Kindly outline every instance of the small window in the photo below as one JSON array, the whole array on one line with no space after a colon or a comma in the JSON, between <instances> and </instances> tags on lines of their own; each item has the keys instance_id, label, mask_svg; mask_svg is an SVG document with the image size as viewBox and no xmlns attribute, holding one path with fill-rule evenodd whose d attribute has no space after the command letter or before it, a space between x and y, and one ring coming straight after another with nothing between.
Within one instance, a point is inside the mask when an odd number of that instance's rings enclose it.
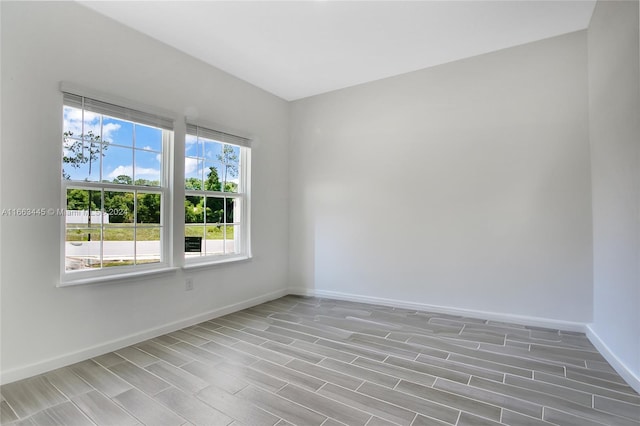
<instances>
[{"instance_id":1,"label":"small window","mask_svg":"<svg viewBox=\"0 0 640 426\"><path fill-rule=\"evenodd\" d=\"M248 182L250 149L248 139L193 125L187 125L185 144L185 257L187 262L207 262L250 255L249 244L248 204L249 200Z\"/></svg>"},{"instance_id":2,"label":"small window","mask_svg":"<svg viewBox=\"0 0 640 426\"><path fill-rule=\"evenodd\" d=\"M166 154L173 136L173 120L64 92L62 149L63 153L62 168L64 223L64 279L71 280L85 276L96 276L123 273L167 264L167 229L165 214L169 202Z\"/></svg>"}]
</instances>

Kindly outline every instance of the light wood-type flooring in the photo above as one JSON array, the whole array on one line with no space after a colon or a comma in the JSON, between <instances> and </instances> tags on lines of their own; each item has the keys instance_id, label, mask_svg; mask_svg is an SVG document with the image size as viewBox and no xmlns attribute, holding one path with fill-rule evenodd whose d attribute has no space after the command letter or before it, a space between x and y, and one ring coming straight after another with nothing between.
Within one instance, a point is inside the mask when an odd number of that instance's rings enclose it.
<instances>
[{"instance_id":1,"label":"light wood-type flooring","mask_svg":"<svg viewBox=\"0 0 640 426\"><path fill-rule=\"evenodd\" d=\"M411 310L326 299L288 296L35 377L1 386L1 424L22 425L112 425L116 426L209 425L291 425L436 425L511 425L515 426L560 425L590 426L597 425L640 426L640 397L609 365L583 334Z\"/></svg>"}]
</instances>

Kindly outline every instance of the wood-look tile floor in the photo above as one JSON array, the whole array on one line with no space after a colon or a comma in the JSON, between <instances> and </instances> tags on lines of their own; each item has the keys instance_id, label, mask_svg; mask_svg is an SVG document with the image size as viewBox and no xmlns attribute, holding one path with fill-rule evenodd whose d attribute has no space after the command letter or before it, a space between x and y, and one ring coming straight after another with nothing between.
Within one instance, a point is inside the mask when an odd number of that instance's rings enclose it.
<instances>
[{"instance_id":1,"label":"wood-look tile floor","mask_svg":"<svg viewBox=\"0 0 640 426\"><path fill-rule=\"evenodd\" d=\"M2 386L0 399L2 424L19 425L249 425L425 425L576 425L640 425L640 396L622 380L582 334L410 310L325 299L288 296L35 377Z\"/></svg>"}]
</instances>

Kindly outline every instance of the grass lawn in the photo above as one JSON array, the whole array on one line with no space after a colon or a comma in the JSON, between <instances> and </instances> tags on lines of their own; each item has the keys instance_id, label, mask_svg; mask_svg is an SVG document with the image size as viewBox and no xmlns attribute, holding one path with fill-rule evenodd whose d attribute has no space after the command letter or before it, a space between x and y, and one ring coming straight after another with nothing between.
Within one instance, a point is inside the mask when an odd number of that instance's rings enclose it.
<instances>
[{"instance_id":1,"label":"grass lawn","mask_svg":"<svg viewBox=\"0 0 640 426\"><path fill-rule=\"evenodd\" d=\"M66 241L88 241L88 236L91 232L91 239L95 241L100 241L100 225L93 225L89 228L80 224L68 224L66 232ZM132 224L105 224L103 241L134 241L134 230ZM154 227L149 228L143 227L139 227L136 231L136 239L139 241L156 241L160 240L160 227ZM223 226L206 225L206 239L223 239ZM185 236L203 236L205 225L199 226L188 225L185 230ZM226 239L234 239L234 226L226 225Z\"/></svg>"}]
</instances>

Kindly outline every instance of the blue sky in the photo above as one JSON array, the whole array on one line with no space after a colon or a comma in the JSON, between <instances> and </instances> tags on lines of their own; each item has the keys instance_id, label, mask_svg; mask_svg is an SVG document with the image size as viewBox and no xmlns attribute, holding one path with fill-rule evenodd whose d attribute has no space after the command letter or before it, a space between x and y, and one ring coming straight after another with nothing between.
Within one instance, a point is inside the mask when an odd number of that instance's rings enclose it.
<instances>
[{"instance_id":1,"label":"blue sky","mask_svg":"<svg viewBox=\"0 0 640 426\"><path fill-rule=\"evenodd\" d=\"M89 174L89 164L85 164L78 168L74 168L68 165L64 166L65 172L69 174L72 180L84 180L97 181L101 179L110 181L120 175L126 175L136 179L160 180L161 155L162 147L162 130L85 111L83 124L82 110L65 106L63 114L63 132L72 132L74 136L85 135L91 131L96 135L100 135L102 140L109 143L102 156L102 177L100 173L100 163L99 159L91 164L91 170ZM135 169L133 165L134 153L135 151Z\"/></svg>"},{"instance_id":2,"label":"blue sky","mask_svg":"<svg viewBox=\"0 0 640 426\"><path fill-rule=\"evenodd\" d=\"M100 161L84 164L77 168L73 168L69 164L64 165L65 172L69 174L72 180L84 181L85 179L92 181L106 180L111 181L119 175L126 175L134 179L160 180L161 172L162 130L157 128L137 124L86 111L83 118L81 109L65 106L63 112L63 132L72 132L74 137L91 132L101 136L101 140L109 142L102 158L102 176L100 172ZM223 144L215 141L187 135L185 143L185 176L205 179L210 167L216 167L221 181L224 177L224 167L216 157L222 152ZM227 181L238 182L238 177L227 176ZM239 159L239 147L233 146L235 152ZM135 169L133 158L135 152ZM67 148L64 155L68 155Z\"/></svg>"},{"instance_id":3,"label":"blue sky","mask_svg":"<svg viewBox=\"0 0 640 426\"><path fill-rule=\"evenodd\" d=\"M220 180L224 181L224 166L217 158L223 151L224 144L213 140L202 138L198 138L192 135L187 135L185 141L185 174L186 178L193 177L200 179L206 179L210 167L216 167ZM238 177L227 175L226 182L234 182L238 183ZM240 149L236 146L232 146L235 154L239 160L240 157Z\"/></svg>"}]
</instances>

